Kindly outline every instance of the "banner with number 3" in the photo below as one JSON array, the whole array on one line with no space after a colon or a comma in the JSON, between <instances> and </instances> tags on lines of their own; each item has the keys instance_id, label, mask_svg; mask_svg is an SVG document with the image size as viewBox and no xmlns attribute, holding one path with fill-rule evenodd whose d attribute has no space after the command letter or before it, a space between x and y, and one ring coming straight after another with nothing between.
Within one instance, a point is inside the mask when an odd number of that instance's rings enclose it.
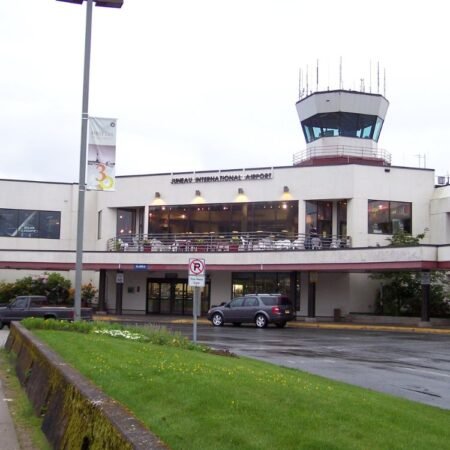
<instances>
[{"instance_id":1,"label":"banner with number 3","mask_svg":"<svg viewBox=\"0 0 450 450\"><path fill-rule=\"evenodd\" d=\"M116 142L116 129L117 119L89 117L88 163L87 178L87 189L94 190L111 191L115 190L115 164Z\"/></svg>"}]
</instances>

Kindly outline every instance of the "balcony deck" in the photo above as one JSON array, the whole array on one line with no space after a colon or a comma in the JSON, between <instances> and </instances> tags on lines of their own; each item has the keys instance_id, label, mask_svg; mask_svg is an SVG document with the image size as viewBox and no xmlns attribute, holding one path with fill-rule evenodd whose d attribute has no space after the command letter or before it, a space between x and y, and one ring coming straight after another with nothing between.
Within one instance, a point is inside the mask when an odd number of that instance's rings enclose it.
<instances>
[{"instance_id":1,"label":"balcony deck","mask_svg":"<svg viewBox=\"0 0 450 450\"><path fill-rule=\"evenodd\" d=\"M351 236L320 236L316 233L308 234L303 234L251 232L251 233L194 233L172 234L165 233L144 235L134 234L123 235L109 239L107 243L107 251L134 252L144 252L197 253L195 252L210 253L247 251L245 252L279 251L314 250L351 248Z\"/></svg>"}]
</instances>

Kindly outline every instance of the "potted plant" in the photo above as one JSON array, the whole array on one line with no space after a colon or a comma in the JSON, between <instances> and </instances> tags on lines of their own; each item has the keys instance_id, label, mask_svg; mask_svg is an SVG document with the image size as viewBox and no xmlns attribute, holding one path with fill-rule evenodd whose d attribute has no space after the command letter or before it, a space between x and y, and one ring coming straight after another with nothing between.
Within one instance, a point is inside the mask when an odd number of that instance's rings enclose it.
<instances>
[{"instance_id":1,"label":"potted plant","mask_svg":"<svg viewBox=\"0 0 450 450\"><path fill-rule=\"evenodd\" d=\"M198 252L205 252L206 250L206 244L204 239L197 239L196 241L196 245L195 245L197 253Z\"/></svg>"},{"instance_id":2,"label":"potted plant","mask_svg":"<svg viewBox=\"0 0 450 450\"><path fill-rule=\"evenodd\" d=\"M238 251L239 247L239 237L237 236L232 236L231 240L230 241L229 247L229 251L236 252Z\"/></svg>"}]
</instances>

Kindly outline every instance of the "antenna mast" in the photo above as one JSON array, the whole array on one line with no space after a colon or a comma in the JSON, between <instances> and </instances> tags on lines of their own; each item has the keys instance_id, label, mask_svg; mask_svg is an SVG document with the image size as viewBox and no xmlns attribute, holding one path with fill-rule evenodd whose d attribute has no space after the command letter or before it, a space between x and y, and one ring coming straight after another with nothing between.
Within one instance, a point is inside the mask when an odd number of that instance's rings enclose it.
<instances>
[{"instance_id":1,"label":"antenna mast","mask_svg":"<svg viewBox=\"0 0 450 450\"><path fill-rule=\"evenodd\" d=\"M381 93L380 92L380 81L379 64L379 60L377 63L377 94Z\"/></svg>"},{"instance_id":2,"label":"antenna mast","mask_svg":"<svg viewBox=\"0 0 450 450\"><path fill-rule=\"evenodd\" d=\"M342 55L340 58L339 75L339 89L343 89L342 72Z\"/></svg>"},{"instance_id":3,"label":"antenna mast","mask_svg":"<svg viewBox=\"0 0 450 450\"><path fill-rule=\"evenodd\" d=\"M299 91L298 95L299 99L302 98L302 70L303 69L299 68Z\"/></svg>"},{"instance_id":4,"label":"antenna mast","mask_svg":"<svg viewBox=\"0 0 450 450\"><path fill-rule=\"evenodd\" d=\"M307 64L306 69L306 95L309 95L309 68Z\"/></svg>"},{"instance_id":5,"label":"antenna mast","mask_svg":"<svg viewBox=\"0 0 450 450\"><path fill-rule=\"evenodd\" d=\"M319 61L317 58L316 67L316 91L319 91Z\"/></svg>"}]
</instances>

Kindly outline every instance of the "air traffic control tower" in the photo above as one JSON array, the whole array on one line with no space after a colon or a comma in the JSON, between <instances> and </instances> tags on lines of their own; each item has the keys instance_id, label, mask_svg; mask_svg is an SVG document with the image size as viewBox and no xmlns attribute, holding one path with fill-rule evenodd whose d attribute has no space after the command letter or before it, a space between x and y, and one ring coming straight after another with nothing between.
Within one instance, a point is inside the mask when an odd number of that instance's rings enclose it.
<instances>
[{"instance_id":1,"label":"air traffic control tower","mask_svg":"<svg viewBox=\"0 0 450 450\"><path fill-rule=\"evenodd\" d=\"M294 155L294 165L301 166L309 166L343 164L355 163L386 166L390 165L391 155L385 151L378 148L378 142L389 104L385 97L379 94L346 90L316 91L295 103L307 145L305 150Z\"/></svg>"}]
</instances>

